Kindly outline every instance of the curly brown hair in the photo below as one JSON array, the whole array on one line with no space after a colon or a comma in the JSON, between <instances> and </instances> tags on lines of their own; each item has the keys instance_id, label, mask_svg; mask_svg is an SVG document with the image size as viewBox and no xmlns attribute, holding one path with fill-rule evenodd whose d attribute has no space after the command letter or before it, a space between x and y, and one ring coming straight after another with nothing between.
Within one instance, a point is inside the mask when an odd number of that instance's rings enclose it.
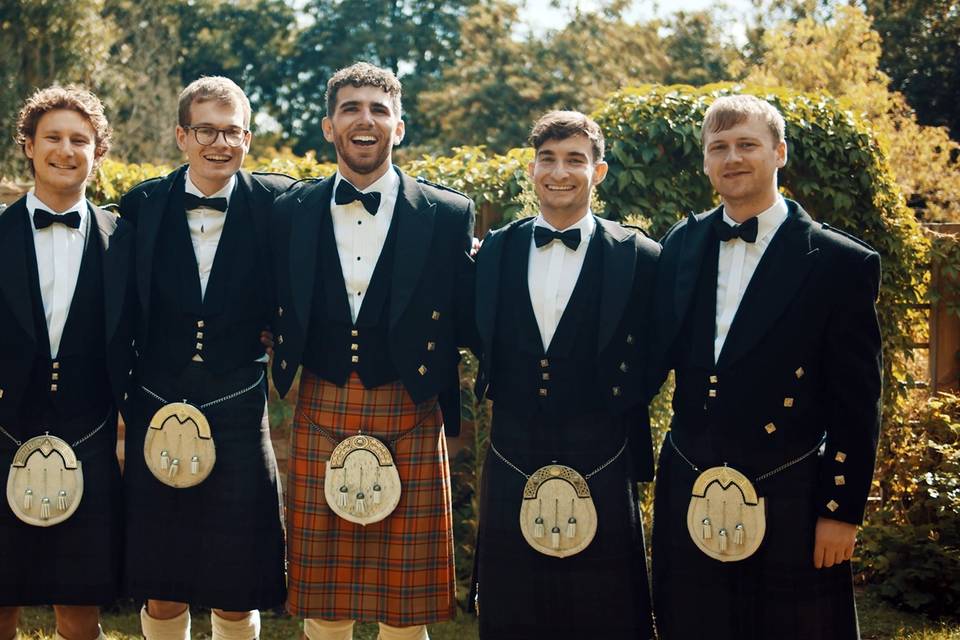
<instances>
[{"instance_id":1,"label":"curly brown hair","mask_svg":"<svg viewBox=\"0 0 960 640\"><path fill-rule=\"evenodd\" d=\"M593 159L595 163L603 160L605 148L605 142L603 134L598 124L593 120L584 114L576 111L555 110L545 114L536 121L531 131L529 138L530 143L537 151L547 140L563 140L576 135L583 135L590 141Z\"/></svg>"},{"instance_id":2,"label":"curly brown hair","mask_svg":"<svg viewBox=\"0 0 960 640\"><path fill-rule=\"evenodd\" d=\"M359 88L367 86L378 87L384 90L391 98L394 115L399 116L403 113L401 101L402 87L400 82L396 76L391 70L378 67L365 62L359 62L339 70L328 80L326 94L327 117L332 117L337 104L337 95L340 88L348 85Z\"/></svg>"},{"instance_id":3,"label":"curly brown hair","mask_svg":"<svg viewBox=\"0 0 960 640\"><path fill-rule=\"evenodd\" d=\"M106 117L103 104L97 96L82 86L74 84L64 86L55 85L35 91L24 103L17 118L14 141L19 145L26 156L25 146L28 139L32 140L36 133L37 126L42 116L51 111L62 109L76 111L88 120L95 133L94 170L111 147L112 130ZM34 174L33 162L28 162L31 173Z\"/></svg>"}]
</instances>

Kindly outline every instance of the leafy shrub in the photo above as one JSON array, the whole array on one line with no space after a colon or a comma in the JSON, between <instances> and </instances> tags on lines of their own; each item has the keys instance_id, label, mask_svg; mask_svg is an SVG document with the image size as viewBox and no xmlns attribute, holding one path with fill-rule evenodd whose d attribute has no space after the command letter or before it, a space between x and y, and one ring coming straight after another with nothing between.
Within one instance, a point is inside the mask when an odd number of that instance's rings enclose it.
<instances>
[{"instance_id":1,"label":"leafy shrub","mask_svg":"<svg viewBox=\"0 0 960 640\"><path fill-rule=\"evenodd\" d=\"M932 615L958 615L960 611L960 396L942 393L934 397L909 400L903 418L891 421L891 427L883 434L876 477L882 499L878 510L870 516L869 524L863 531L858 564L862 580L870 583L880 596L904 608Z\"/></svg>"}]
</instances>

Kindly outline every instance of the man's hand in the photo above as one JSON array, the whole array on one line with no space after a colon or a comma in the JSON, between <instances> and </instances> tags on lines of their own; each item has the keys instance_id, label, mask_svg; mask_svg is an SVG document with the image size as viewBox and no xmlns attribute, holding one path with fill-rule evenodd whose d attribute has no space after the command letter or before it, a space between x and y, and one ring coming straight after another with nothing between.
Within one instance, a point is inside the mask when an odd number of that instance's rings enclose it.
<instances>
[{"instance_id":1,"label":"man's hand","mask_svg":"<svg viewBox=\"0 0 960 640\"><path fill-rule=\"evenodd\" d=\"M813 563L816 569L827 568L845 561L850 560L855 546L858 526L853 524L826 518L819 517L816 524L815 535L815 545L813 555Z\"/></svg>"},{"instance_id":2,"label":"man's hand","mask_svg":"<svg viewBox=\"0 0 960 640\"><path fill-rule=\"evenodd\" d=\"M268 355L272 357L273 353L274 341L274 336L272 332L268 330L263 330L260 335L260 339L261 343L265 348Z\"/></svg>"},{"instance_id":3,"label":"man's hand","mask_svg":"<svg viewBox=\"0 0 960 640\"><path fill-rule=\"evenodd\" d=\"M472 237L472 244L470 254L471 258L475 257L481 246L482 241L476 237Z\"/></svg>"}]
</instances>

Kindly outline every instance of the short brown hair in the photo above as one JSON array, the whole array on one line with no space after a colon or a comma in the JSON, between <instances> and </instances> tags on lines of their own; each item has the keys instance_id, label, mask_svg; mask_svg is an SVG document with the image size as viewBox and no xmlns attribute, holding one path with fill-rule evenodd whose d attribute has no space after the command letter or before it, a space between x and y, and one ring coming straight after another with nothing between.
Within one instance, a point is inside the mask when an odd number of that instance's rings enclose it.
<instances>
[{"instance_id":1,"label":"short brown hair","mask_svg":"<svg viewBox=\"0 0 960 640\"><path fill-rule=\"evenodd\" d=\"M603 161L605 146L604 136L598 124L593 120L584 114L576 111L555 110L545 114L536 121L531 131L529 138L530 143L537 151L547 140L562 140L577 135L584 135L590 140L594 163Z\"/></svg>"},{"instance_id":2,"label":"short brown hair","mask_svg":"<svg viewBox=\"0 0 960 640\"><path fill-rule=\"evenodd\" d=\"M785 142L785 121L780 112L770 103L755 96L746 94L718 97L706 111L701 131L701 140L704 145L707 133L718 133L729 129L742 123L751 117L756 117L767 126L775 144Z\"/></svg>"},{"instance_id":3,"label":"short brown hair","mask_svg":"<svg viewBox=\"0 0 960 640\"><path fill-rule=\"evenodd\" d=\"M192 82L183 89L179 96L178 107L178 123L182 128L191 124L191 108L194 103L213 101L226 105L239 107L243 110L244 127L249 129L251 117L251 106L249 100L241 88L231 79L221 76L204 76Z\"/></svg>"},{"instance_id":4,"label":"short brown hair","mask_svg":"<svg viewBox=\"0 0 960 640\"><path fill-rule=\"evenodd\" d=\"M378 87L382 89L391 97L393 110L398 118L402 113L402 85L396 76L391 70L378 67L365 62L359 62L339 70L328 80L325 98L326 100L327 116L333 116L337 103L337 95L340 88L348 85L359 88L367 86Z\"/></svg>"},{"instance_id":5,"label":"short brown hair","mask_svg":"<svg viewBox=\"0 0 960 640\"><path fill-rule=\"evenodd\" d=\"M63 86L55 85L35 91L25 102L19 113L16 124L15 141L25 153L26 140L34 138L39 121L46 113L56 110L72 110L84 116L93 128L95 136L94 168L96 168L111 146L112 130L106 117L103 104L98 97L84 87L74 84ZM34 174L33 162L29 162L30 170Z\"/></svg>"}]
</instances>

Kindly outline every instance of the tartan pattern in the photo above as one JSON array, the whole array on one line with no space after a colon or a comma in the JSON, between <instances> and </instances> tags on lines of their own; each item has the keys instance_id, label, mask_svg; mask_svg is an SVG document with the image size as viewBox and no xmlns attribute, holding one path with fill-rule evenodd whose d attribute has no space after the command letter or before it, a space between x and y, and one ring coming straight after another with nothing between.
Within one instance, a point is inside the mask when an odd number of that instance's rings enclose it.
<instances>
[{"instance_id":1,"label":"tartan pattern","mask_svg":"<svg viewBox=\"0 0 960 640\"><path fill-rule=\"evenodd\" d=\"M400 382L366 390L354 372L344 387L338 387L303 369L292 431L287 493L289 582L287 607L293 615L330 620L349 619L370 622L376 621L399 627L428 624L454 618L456 605L450 476L441 414L435 399L416 405ZM341 519L328 508L324 494L325 463L336 445L318 432L311 422L339 440L355 434L360 429L390 445L402 484L402 495L396 510L384 520L364 527ZM417 429L391 445L389 441L419 425Z\"/></svg>"}]
</instances>

